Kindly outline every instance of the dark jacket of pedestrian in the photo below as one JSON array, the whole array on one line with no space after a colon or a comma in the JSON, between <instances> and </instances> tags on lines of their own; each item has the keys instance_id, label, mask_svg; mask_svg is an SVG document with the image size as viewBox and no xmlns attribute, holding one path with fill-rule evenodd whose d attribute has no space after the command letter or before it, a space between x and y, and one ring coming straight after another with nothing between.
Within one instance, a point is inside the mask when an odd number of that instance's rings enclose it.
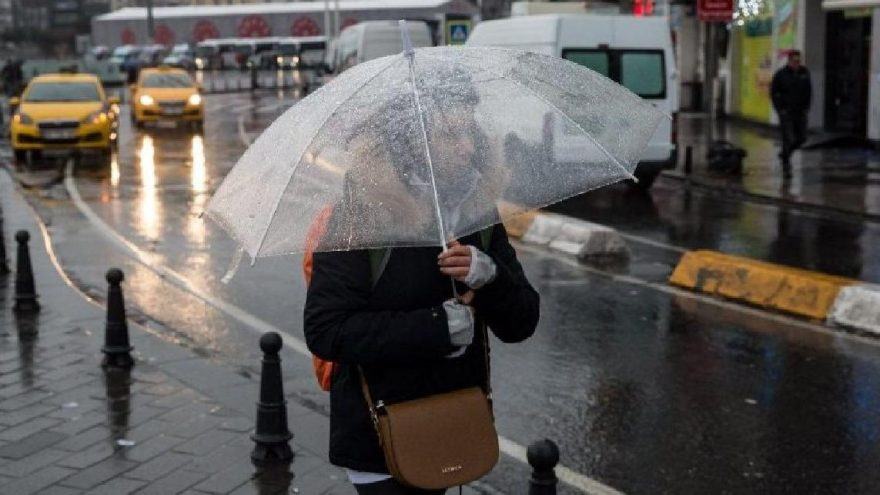
<instances>
[{"instance_id":1,"label":"dark jacket of pedestrian","mask_svg":"<svg viewBox=\"0 0 880 495\"><path fill-rule=\"evenodd\" d=\"M809 71L801 65L796 68L786 65L777 71L772 80L771 91L772 102L778 114L790 112L808 112L811 102L812 92Z\"/></svg>"},{"instance_id":2,"label":"dark jacket of pedestrian","mask_svg":"<svg viewBox=\"0 0 880 495\"><path fill-rule=\"evenodd\" d=\"M451 344L447 320L442 304L453 297L451 279L438 270L439 247L395 248L374 288L368 251L318 252L314 253L314 268L304 313L304 331L309 348L319 357L340 363L332 382L330 426L330 459L333 464L360 471L384 473L388 472L360 385L358 365L363 367L374 400L390 404L487 383L482 332L475 330L472 343L461 357L450 359L446 357L457 348ZM519 342L532 335L537 325L539 310L539 296L526 279L503 226L495 225L488 250L482 247L479 232L462 238L459 242L485 251L496 264L497 274L494 280L476 291L472 304L478 329L483 321L502 342Z\"/></svg>"}]
</instances>

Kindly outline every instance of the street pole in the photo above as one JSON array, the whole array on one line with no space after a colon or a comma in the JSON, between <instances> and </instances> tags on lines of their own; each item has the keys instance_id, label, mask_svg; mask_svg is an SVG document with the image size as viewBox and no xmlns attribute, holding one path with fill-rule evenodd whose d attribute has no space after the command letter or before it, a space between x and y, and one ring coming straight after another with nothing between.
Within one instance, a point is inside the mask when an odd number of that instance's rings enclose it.
<instances>
[{"instance_id":1,"label":"street pole","mask_svg":"<svg viewBox=\"0 0 880 495\"><path fill-rule=\"evenodd\" d=\"M146 0L147 20L147 33L151 43L155 43L154 34L154 29L153 6L153 0Z\"/></svg>"},{"instance_id":2,"label":"street pole","mask_svg":"<svg viewBox=\"0 0 880 495\"><path fill-rule=\"evenodd\" d=\"M339 0L334 0L334 8L335 12L334 19L334 36L338 36L340 29L340 19Z\"/></svg>"},{"instance_id":3,"label":"street pole","mask_svg":"<svg viewBox=\"0 0 880 495\"><path fill-rule=\"evenodd\" d=\"M704 22L704 30L705 36L704 43L704 77L703 100L703 107L708 115L708 126L706 134L707 140L707 146L713 142L715 122L717 112L715 98L715 82L717 71L717 53L715 39L715 22Z\"/></svg>"},{"instance_id":4,"label":"street pole","mask_svg":"<svg viewBox=\"0 0 880 495\"><path fill-rule=\"evenodd\" d=\"M332 37L330 22L330 13L329 0L324 0L324 33L327 38L329 44L329 41Z\"/></svg>"}]
</instances>

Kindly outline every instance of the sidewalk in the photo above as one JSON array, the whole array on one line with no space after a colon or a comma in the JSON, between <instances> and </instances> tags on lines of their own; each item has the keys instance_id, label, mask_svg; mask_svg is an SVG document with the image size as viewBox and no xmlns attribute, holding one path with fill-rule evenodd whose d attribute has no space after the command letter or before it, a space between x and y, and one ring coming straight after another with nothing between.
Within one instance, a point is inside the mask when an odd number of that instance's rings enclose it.
<instances>
[{"instance_id":1,"label":"sidewalk","mask_svg":"<svg viewBox=\"0 0 880 495\"><path fill-rule=\"evenodd\" d=\"M5 171L0 170L0 197L8 256L15 258L14 232L24 228L31 233L30 249L42 311L34 317L17 317L12 314L14 275L0 276L0 493L20 495L38 494L220 494L354 494L343 471L327 463L328 418L289 400L288 413L295 459L291 465L257 473L249 458L254 443L250 440L259 389L258 377L248 378L146 332L142 327L128 323L136 362L132 372L105 373L100 366L104 323L104 309L83 299L55 269L34 216Z\"/></svg>"},{"instance_id":2,"label":"sidewalk","mask_svg":"<svg viewBox=\"0 0 880 495\"><path fill-rule=\"evenodd\" d=\"M744 173L741 177L716 174L706 168L706 137L709 127L709 117L698 114L680 114L678 126L679 134L679 162L676 169L663 173L668 178L685 180L689 178L692 185L725 190L730 193L798 205L803 207L828 209L844 213L858 215L880 221L880 153L865 148L827 147L819 146L811 149L811 144L818 144L818 136L811 135L806 145L808 149L796 151L792 158L794 178L783 182L778 155L781 140L775 130L728 119L717 121L715 128L715 140L727 140L745 149L748 154L744 162ZM693 146L693 170L688 176L684 167L686 146Z\"/></svg>"}]
</instances>

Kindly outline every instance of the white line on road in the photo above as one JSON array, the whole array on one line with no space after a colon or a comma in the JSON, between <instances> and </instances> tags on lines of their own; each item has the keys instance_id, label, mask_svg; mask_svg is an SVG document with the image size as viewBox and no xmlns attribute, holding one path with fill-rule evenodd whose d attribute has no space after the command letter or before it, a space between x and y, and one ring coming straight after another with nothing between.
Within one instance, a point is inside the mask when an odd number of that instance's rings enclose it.
<instances>
[{"instance_id":1,"label":"white line on road","mask_svg":"<svg viewBox=\"0 0 880 495\"><path fill-rule=\"evenodd\" d=\"M281 335L286 346L303 355L310 358L311 354L304 341L232 304L215 297L197 287L186 278L173 270L156 262L153 256L141 250L109 226L85 203L80 195L73 176L73 161L69 160L66 167L64 182L67 191L77 209L85 216L95 229L125 254L179 288L201 299L213 307L243 324L246 328L259 334L272 331ZM562 482L584 493L596 495L613 495L622 493L616 490L560 464L556 468L557 475ZM501 452L516 460L526 463L525 448L509 439L499 435L499 443Z\"/></svg>"},{"instance_id":2,"label":"white line on road","mask_svg":"<svg viewBox=\"0 0 880 495\"><path fill-rule=\"evenodd\" d=\"M677 252L683 254L689 251L688 249L668 244L655 240L644 237L631 234L626 234L615 228L616 227L608 226L616 229L622 238L635 242L652 246Z\"/></svg>"}]
</instances>

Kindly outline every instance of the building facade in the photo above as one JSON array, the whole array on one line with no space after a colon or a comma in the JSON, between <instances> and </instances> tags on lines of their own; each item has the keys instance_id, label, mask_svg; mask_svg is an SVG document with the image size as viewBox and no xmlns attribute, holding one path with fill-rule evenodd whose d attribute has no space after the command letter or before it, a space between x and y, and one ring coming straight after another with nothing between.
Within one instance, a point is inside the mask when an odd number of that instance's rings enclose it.
<instances>
[{"instance_id":1,"label":"building facade","mask_svg":"<svg viewBox=\"0 0 880 495\"><path fill-rule=\"evenodd\" d=\"M752 4L757 7L746 15L739 16L730 26L730 36L723 81L726 91L725 106L728 113L761 123L776 124L779 118L772 109L769 91L773 74L786 63L788 52L793 49L801 50L805 64L812 74L813 97L809 118L810 128L880 141L880 0L755 0Z\"/></svg>"}]
</instances>

